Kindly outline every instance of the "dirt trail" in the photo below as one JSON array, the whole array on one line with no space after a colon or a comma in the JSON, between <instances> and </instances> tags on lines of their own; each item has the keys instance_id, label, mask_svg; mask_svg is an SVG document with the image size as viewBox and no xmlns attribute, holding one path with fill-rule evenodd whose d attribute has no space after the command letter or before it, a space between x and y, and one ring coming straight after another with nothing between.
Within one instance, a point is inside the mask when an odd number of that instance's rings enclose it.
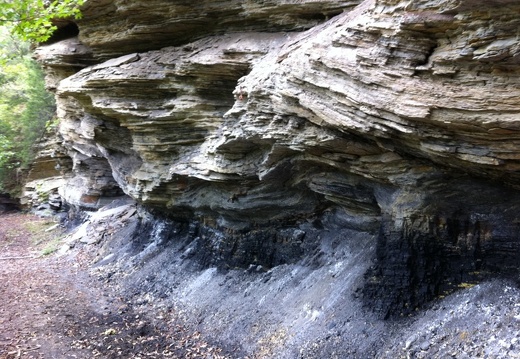
<instances>
[{"instance_id":1,"label":"dirt trail","mask_svg":"<svg viewBox=\"0 0 520 359\"><path fill-rule=\"evenodd\" d=\"M41 255L53 251L60 243L56 241L57 231L44 231L54 224L30 215L13 213L0 215L0 359L28 358L49 359L74 358L202 358L200 348L206 348L205 343L201 342L197 333L190 333L175 321L174 313L153 313L161 319L147 318L146 314L133 312L132 306L97 280L89 276L82 261L88 261L80 251L75 256L59 257L53 254ZM215 352L214 358L224 358Z\"/></svg>"}]
</instances>

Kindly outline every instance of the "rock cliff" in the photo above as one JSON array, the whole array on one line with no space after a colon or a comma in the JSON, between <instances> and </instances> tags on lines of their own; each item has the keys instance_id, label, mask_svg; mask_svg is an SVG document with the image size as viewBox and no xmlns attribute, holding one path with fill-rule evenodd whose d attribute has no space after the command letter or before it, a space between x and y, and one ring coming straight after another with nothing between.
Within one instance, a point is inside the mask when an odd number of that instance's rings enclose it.
<instances>
[{"instance_id":1,"label":"rock cliff","mask_svg":"<svg viewBox=\"0 0 520 359\"><path fill-rule=\"evenodd\" d=\"M87 0L83 19L77 23L80 35L40 47L36 53L47 71L49 88L56 90L61 137L72 161L61 195L71 205L94 210L120 196L131 196L142 209L136 233L167 241L182 235L186 257L208 269L257 268L259 272L297 263L311 270L341 263L354 252L345 247L362 248L364 266L345 295L384 319L409 314L433 299L452 293L458 287L496 277L518 278L520 183L520 5L515 0L480 0L250 1L202 1L196 5L182 0L163 1ZM150 225L151 218L160 219L161 225Z\"/></svg>"}]
</instances>

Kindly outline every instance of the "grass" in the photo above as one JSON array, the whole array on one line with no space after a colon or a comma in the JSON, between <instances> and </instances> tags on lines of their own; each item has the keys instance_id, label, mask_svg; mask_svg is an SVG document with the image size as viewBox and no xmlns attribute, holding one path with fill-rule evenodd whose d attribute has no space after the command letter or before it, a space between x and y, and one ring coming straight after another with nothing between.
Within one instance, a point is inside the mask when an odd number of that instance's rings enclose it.
<instances>
[{"instance_id":1,"label":"grass","mask_svg":"<svg viewBox=\"0 0 520 359\"><path fill-rule=\"evenodd\" d=\"M41 248L41 255L46 256L51 254L57 251L60 247L63 236L61 234L59 227L51 230L47 230L56 224L55 222L48 220L29 220L24 224L24 228L28 233L34 246Z\"/></svg>"},{"instance_id":2,"label":"grass","mask_svg":"<svg viewBox=\"0 0 520 359\"><path fill-rule=\"evenodd\" d=\"M47 229L51 227L54 223L50 221L27 221L24 226L27 231L31 237L31 241L34 245L38 245L54 236L54 231L45 232Z\"/></svg>"},{"instance_id":3,"label":"grass","mask_svg":"<svg viewBox=\"0 0 520 359\"><path fill-rule=\"evenodd\" d=\"M51 254L55 252L59 249L61 245L61 241L62 237L55 237L55 238L47 242L43 249L42 248L41 254L42 256L46 256Z\"/></svg>"},{"instance_id":4,"label":"grass","mask_svg":"<svg viewBox=\"0 0 520 359\"><path fill-rule=\"evenodd\" d=\"M0 231L1 246L6 249L13 248L28 248L33 254L39 252L40 256L47 256L57 251L61 246L62 241L64 237L64 232L56 222L50 219L45 219L39 218L33 215L19 213L6 216L1 218Z\"/></svg>"}]
</instances>

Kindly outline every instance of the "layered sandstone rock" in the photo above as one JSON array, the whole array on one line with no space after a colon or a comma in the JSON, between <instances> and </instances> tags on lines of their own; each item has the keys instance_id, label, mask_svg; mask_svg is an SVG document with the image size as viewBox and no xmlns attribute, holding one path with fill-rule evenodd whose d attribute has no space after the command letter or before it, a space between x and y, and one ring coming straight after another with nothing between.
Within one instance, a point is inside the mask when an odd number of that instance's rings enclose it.
<instances>
[{"instance_id":1,"label":"layered sandstone rock","mask_svg":"<svg viewBox=\"0 0 520 359\"><path fill-rule=\"evenodd\" d=\"M137 51L140 52L170 46L182 45L210 35L249 31L263 31L267 32L284 31L299 31L310 28L329 18L358 5L360 0L333 1L327 0L278 0L256 1L228 0L204 0L197 2L196 6L192 2L180 0L176 1L159 0L130 2L122 0L88 0L84 7L85 16L80 23L81 30L80 37L82 41L93 49L96 58L107 59Z\"/></svg>"},{"instance_id":2,"label":"layered sandstone rock","mask_svg":"<svg viewBox=\"0 0 520 359\"><path fill-rule=\"evenodd\" d=\"M278 14L291 8L289 4L242 6L243 17L237 17L232 4L210 3L215 10L197 13L209 22L208 14L219 14L218 28L204 26L201 34L191 32L189 39L173 35L171 28L158 20L152 5L134 9L115 2L102 7L91 1L86 9L82 39L91 47L95 58L169 44L133 37L157 32L150 21L174 38L171 43L182 43L201 36L203 40L143 53L131 53L88 68L62 82L58 92L64 135L74 149L86 157L107 160L116 182L124 191L143 202L163 208L203 208L217 214L249 211L247 218L263 208L296 208L295 212L313 212L316 208L334 204L377 215L386 204L377 202L373 189L384 184L396 188L415 188L420 181L449 174L457 177L466 173L516 185L518 164L517 147L520 48L516 40L518 25L514 2L502 2L502 6L476 10L465 3L421 2L414 5L396 1L366 1L352 11L350 4L321 4L323 13L346 11L308 31L276 33L242 32L219 36L220 31L236 31L235 26L249 27L263 10L273 16L261 17L265 31L278 29ZM187 21L200 24L185 5L176 3L162 13L178 15L167 20L179 27ZM316 3L307 3L282 23L290 29L310 26L299 18L314 14ZM108 43L122 37L133 48L126 50L117 43ZM136 26L124 31L116 26L122 19ZM104 21L100 10L111 13L111 28ZM128 13L144 14L142 18L128 21Z\"/></svg>"},{"instance_id":3,"label":"layered sandstone rock","mask_svg":"<svg viewBox=\"0 0 520 359\"><path fill-rule=\"evenodd\" d=\"M27 210L32 210L43 216L52 216L59 210L64 209L65 204L59 194L59 190L66 182L65 178L69 172L72 162L62 145L63 138L58 134L57 127L50 125L35 146L35 157L27 174L24 179L25 182L20 201L21 206Z\"/></svg>"},{"instance_id":4,"label":"layered sandstone rock","mask_svg":"<svg viewBox=\"0 0 520 359\"><path fill-rule=\"evenodd\" d=\"M433 297L452 291L459 283L477 281L492 273L515 274L520 244L518 236L520 93L520 5L515 1L374 0L358 1L203 1L195 6L183 1L90 1L86 3L84 18L79 24L82 50L79 62L68 44L62 52L55 50L64 43L50 44L42 57L51 72L61 67L81 70L58 83L57 94L62 136L74 164L71 180L62 189L64 198L78 206L96 208L108 198L127 194L155 213L191 223L190 230L205 265L246 266L250 264L271 267L300 260L318 247L324 231L337 230L337 226L372 235L378 248L363 291L368 303L383 315L408 313Z\"/></svg>"}]
</instances>

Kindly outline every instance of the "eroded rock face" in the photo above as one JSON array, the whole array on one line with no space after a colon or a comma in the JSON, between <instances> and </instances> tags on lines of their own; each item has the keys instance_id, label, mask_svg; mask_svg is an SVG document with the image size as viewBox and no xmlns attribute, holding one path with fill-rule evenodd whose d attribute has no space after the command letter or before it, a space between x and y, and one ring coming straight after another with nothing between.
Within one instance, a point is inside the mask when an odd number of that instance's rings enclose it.
<instances>
[{"instance_id":1,"label":"eroded rock face","mask_svg":"<svg viewBox=\"0 0 520 359\"><path fill-rule=\"evenodd\" d=\"M92 59L92 52L90 48L81 43L76 36L61 41L38 47L35 51L34 56L44 68L46 76L46 87L51 91L55 91L60 81L72 75L81 69L96 62Z\"/></svg>"},{"instance_id":2,"label":"eroded rock face","mask_svg":"<svg viewBox=\"0 0 520 359\"><path fill-rule=\"evenodd\" d=\"M342 226L372 236L378 248L363 291L368 304L384 316L406 314L432 298L452 291L458 284L480 280L496 273L516 274L519 243L518 235L520 94L519 6L516 1L427 1L369 0L361 2L303 1L237 2L204 1L196 7L182 1L154 2L88 1L78 37L93 53L87 57L96 63L59 82L57 93L61 130L74 163L74 176L63 189L63 197L75 205L97 208L103 199L126 194L161 216L194 224L208 256L220 256L231 266L276 266L306 257L304 224L311 223L314 229L325 230L322 220L332 213L341 217ZM234 262L235 254L245 249L274 255L278 260L259 258L252 253ZM261 244L269 238L277 238L272 247ZM291 255L276 257L287 248ZM51 69L61 65L48 60Z\"/></svg>"},{"instance_id":3,"label":"eroded rock face","mask_svg":"<svg viewBox=\"0 0 520 359\"><path fill-rule=\"evenodd\" d=\"M51 216L55 215L57 211L64 210L66 206L59 193L59 189L66 184L66 178L72 165L71 159L62 146L63 139L59 134L55 126L49 126L34 148L35 156L31 164L31 167L27 175L24 179L24 187L20 199L20 204L23 209L32 211L42 216Z\"/></svg>"},{"instance_id":4,"label":"eroded rock face","mask_svg":"<svg viewBox=\"0 0 520 359\"><path fill-rule=\"evenodd\" d=\"M138 51L140 52L170 46L182 45L210 35L249 31L263 31L267 32L286 31L299 31L310 28L327 19L359 4L360 0L335 1L323 0L273 0L261 1L221 0L204 0L197 2L196 6L190 1L179 0L173 1L161 0L130 2L122 0L88 0L84 7L85 16L79 23L81 29L80 36L82 42L93 48L96 58L105 59Z\"/></svg>"}]
</instances>

